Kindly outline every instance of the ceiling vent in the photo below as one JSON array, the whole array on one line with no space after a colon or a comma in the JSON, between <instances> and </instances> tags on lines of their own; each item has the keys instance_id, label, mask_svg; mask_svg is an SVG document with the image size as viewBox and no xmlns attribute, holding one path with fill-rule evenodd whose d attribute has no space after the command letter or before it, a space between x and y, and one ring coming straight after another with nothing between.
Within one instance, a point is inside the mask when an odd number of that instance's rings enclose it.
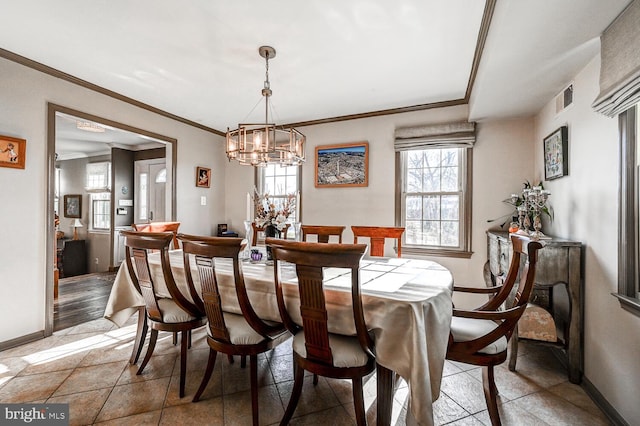
<instances>
[{"instance_id":1,"label":"ceiling vent","mask_svg":"<svg viewBox=\"0 0 640 426\"><path fill-rule=\"evenodd\" d=\"M555 111L557 115L567 108L573 103L573 84L570 84L561 92L555 97Z\"/></svg>"}]
</instances>

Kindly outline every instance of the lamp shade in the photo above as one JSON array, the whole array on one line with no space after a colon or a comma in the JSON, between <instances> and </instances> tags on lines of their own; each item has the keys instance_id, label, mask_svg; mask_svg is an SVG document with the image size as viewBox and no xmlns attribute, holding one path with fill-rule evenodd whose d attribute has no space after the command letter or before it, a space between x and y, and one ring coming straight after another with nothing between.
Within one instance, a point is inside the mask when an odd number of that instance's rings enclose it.
<instances>
[{"instance_id":1,"label":"lamp shade","mask_svg":"<svg viewBox=\"0 0 640 426\"><path fill-rule=\"evenodd\" d=\"M75 228L82 227L83 227L82 223L81 223L80 219L75 219L72 226Z\"/></svg>"}]
</instances>

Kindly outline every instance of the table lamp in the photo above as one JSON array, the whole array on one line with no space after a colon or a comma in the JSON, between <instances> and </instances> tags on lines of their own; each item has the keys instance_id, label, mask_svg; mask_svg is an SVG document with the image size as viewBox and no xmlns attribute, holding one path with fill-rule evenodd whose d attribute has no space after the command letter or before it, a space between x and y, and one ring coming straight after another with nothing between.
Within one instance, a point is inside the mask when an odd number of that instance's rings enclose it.
<instances>
[{"instance_id":1,"label":"table lamp","mask_svg":"<svg viewBox=\"0 0 640 426\"><path fill-rule=\"evenodd\" d=\"M78 233L77 229L83 226L80 220L81 219L75 219L75 220L72 225L74 229L73 234L73 240L78 240Z\"/></svg>"}]
</instances>

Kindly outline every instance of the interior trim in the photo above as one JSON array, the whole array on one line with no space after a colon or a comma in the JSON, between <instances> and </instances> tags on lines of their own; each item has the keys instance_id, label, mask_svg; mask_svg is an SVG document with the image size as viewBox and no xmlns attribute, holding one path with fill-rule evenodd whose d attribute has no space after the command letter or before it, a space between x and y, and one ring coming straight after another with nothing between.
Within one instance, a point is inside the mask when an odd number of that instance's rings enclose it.
<instances>
[{"instance_id":1,"label":"interior trim","mask_svg":"<svg viewBox=\"0 0 640 426\"><path fill-rule=\"evenodd\" d=\"M618 426L629 426L629 423L625 421L622 417L591 382L585 377L582 378L582 387L588 395L603 412L612 424Z\"/></svg>"},{"instance_id":2,"label":"interior trim","mask_svg":"<svg viewBox=\"0 0 640 426\"><path fill-rule=\"evenodd\" d=\"M465 103L469 102L473 86L474 85L477 73L484 49L490 26L494 12L497 0L486 0L485 7L480 27L470 75L465 96Z\"/></svg>"},{"instance_id":3,"label":"interior trim","mask_svg":"<svg viewBox=\"0 0 640 426\"><path fill-rule=\"evenodd\" d=\"M99 93L143 109L202 130L216 134L225 137L225 133L219 131L201 124L176 115L113 91L102 87L56 69L14 53L10 51L0 48L0 57L17 63L33 69Z\"/></svg>"},{"instance_id":4,"label":"interior trim","mask_svg":"<svg viewBox=\"0 0 640 426\"><path fill-rule=\"evenodd\" d=\"M170 214L171 220L176 220L177 208L176 190L177 186L177 153L178 143L177 139L169 137L81 111L49 102L47 106L47 185L46 204L47 208L46 215L47 224L46 229L46 283L45 322L44 337L52 336L53 330L54 314L53 310L54 300L53 266L55 241L54 236L54 183L56 126L56 113L60 112L80 118L153 138L170 144L172 173L171 180L172 189L171 210ZM113 256L113 237L111 243L110 255ZM114 218L112 216L112 230Z\"/></svg>"},{"instance_id":5,"label":"interior trim","mask_svg":"<svg viewBox=\"0 0 640 426\"><path fill-rule=\"evenodd\" d=\"M43 339L45 336L43 330L36 332L5 341L0 343L0 352L9 349L16 347L39 340Z\"/></svg>"}]
</instances>

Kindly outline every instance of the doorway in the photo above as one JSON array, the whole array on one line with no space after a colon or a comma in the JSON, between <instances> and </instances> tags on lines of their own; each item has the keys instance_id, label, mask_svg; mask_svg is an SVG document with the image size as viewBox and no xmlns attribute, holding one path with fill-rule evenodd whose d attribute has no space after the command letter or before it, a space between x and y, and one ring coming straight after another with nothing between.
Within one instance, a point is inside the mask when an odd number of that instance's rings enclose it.
<instances>
[{"instance_id":1,"label":"doorway","mask_svg":"<svg viewBox=\"0 0 640 426\"><path fill-rule=\"evenodd\" d=\"M56 267L59 261L60 228L56 229L56 220L63 225L63 247L76 234L86 241L83 257L87 265L85 272L91 272L90 267L100 264L102 269L114 269L117 259L114 254L119 234L117 230L124 219L130 226L133 222L135 209L134 166L136 157L151 163L148 153L161 150L163 158L155 160L156 165L162 164L164 183L156 185L153 202L162 205L162 211L155 209L153 214L161 214L169 220L174 220L176 207L173 191L175 187L176 143L174 139L86 113L50 103L48 107L48 136L47 153L49 162L48 175L47 214L47 286L45 336L51 335L54 327L54 308L56 284ZM90 178L86 164L108 163L110 167L105 183L92 188L88 183ZM65 217L63 198L71 192L82 200L81 214L79 218ZM129 166L120 162L112 167L111 153L118 151L118 158L122 158L122 152L131 152L131 162ZM131 184L122 183L123 170L131 177ZM123 212L130 209L131 215L122 216ZM61 168L62 163L68 168L66 174Z\"/></svg>"}]
</instances>

